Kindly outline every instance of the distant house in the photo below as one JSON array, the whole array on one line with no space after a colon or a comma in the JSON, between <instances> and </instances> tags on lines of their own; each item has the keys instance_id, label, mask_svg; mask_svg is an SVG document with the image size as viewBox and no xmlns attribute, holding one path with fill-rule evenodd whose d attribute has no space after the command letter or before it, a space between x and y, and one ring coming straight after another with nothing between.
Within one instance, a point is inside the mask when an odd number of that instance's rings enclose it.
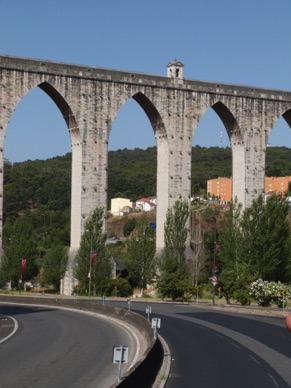
<instances>
[{"instance_id":1,"label":"distant house","mask_svg":"<svg viewBox=\"0 0 291 388\"><path fill-rule=\"evenodd\" d=\"M132 212L133 204L130 200L131 199L121 198L113 198L115 199L111 199L111 209L110 211L113 216L122 216L131 212Z\"/></svg>"},{"instance_id":2,"label":"distant house","mask_svg":"<svg viewBox=\"0 0 291 388\"><path fill-rule=\"evenodd\" d=\"M151 202L156 205L157 205L157 200L156 196L151 196L153 197L148 197L148 198L150 201Z\"/></svg>"},{"instance_id":3,"label":"distant house","mask_svg":"<svg viewBox=\"0 0 291 388\"><path fill-rule=\"evenodd\" d=\"M141 198L136 201L135 206L136 210L146 211L150 211L156 208L156 203L155 203L149 198Z\"/></svg>"},{"instance_id":4,"label":"distant house","mask_svg":"<svg viewBox=\"0 0 291 388\"><path fill-rule=\"evenodd\" d=\"M277 191L271 190L269 191L264 194L264 198L265 204L269 198L273 195L277 193L275 192Z\"/></svg>"}]
</instances>

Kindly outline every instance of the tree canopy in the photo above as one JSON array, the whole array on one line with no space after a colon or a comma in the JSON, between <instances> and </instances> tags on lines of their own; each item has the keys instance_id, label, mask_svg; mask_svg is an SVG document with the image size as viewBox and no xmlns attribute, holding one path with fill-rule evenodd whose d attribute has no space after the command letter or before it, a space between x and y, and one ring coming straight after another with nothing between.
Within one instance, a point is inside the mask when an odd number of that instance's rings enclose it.
<instances>
[{"instance_id":1,"label":"tree canopy","mask_svg":"<svg viewBox=\"0 0 291 388\"><path fill-rule=\"evenodd\" d=\"M245 300L249 299L249 295L248 286L255 280L259 278L266 281L287 282L291 282L291 228L289 214L288 210L289 206L288 201L279 195L273 195L265 203L262 195L255 200L249 208L243 210L240 204L234 202L226 215L223 226L220 232L221 248L219 252L220 273L219 278L225 294L227 298L234 297Z\"/></svg>"},{"instance_id":2,"label":"tree canopy","mask_svg":"<svg viewBox=\"0 0 291 388\"><path fill-rule=\"evenodd\" d=\"M186 241L188 233L187 226L187 222L189 218L189 203L185 200L175 201L174 206L167 211L166 220L164 228L164 240L165 244L160 263L161 275L158 284L159 291L162 297L170 297L174 300L178 298L184 298L185 293L191 289L191 279L186 260Z\"/></svg>"},{"instance_id":3,"label":"tree canopy","mask_svg":"<svg viewBox=\"0 0 291 388\"><path fill-rule=\"evenodd\" d=\"M151 229L148 220L143 217L137 221L135 229L128 241L128 264L129 278L132 284L140 288L143 292L148 284L152 284L154 278L156 274L156 267L155 252L156 248L155 235L155 231Z\"/></svg>"},{"instance_id":4,"label":"tree canopy","mask_svg":"<svg viewBox=\"0 0 291 388\"><path fill-rule=\"evenodd\" d=\"M106 234L102 231L104 212L102 208L98 207L92 211L85 224L84 232L82 236L79 250L76 259L76 266L75 275L79 282L80 288L83 292L91 295L91 287L92 287L94 294L99 293L103 293L107 286L106 282L110 279L111 273L110 255L105 243L106 241Z\"/></svg>"}]
</instances>

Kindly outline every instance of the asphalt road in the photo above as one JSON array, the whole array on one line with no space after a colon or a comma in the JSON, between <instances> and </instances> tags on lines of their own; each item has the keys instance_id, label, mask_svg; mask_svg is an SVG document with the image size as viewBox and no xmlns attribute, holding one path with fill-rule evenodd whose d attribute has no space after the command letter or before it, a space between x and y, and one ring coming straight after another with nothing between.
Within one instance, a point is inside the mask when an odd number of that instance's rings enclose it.
<instances>
[{"instance_id":1,"label":"asphalt road","mask_svg":"<svg viewBox=\"0 0 291 388\"><path fill-rule=\"evenodd\" d=\"M145 315L145 307L150 304L152 308L151 318L156 317L161 318L161 327L158 331L166 341L170 349L172 357L171 374L166 384L166 388L259 388L276 388L291 387L291 334L285 329L285 316L277 317L270 317L252 314L252 315L227 312L214 308L204 308L194 305L182 305L155 303L141 303L132 301L131 310Z\"/></svg>"},{"instance_id":2,"label":"asphalt road","mask_svg":"<svg viewBox=\"0 0 291 388\"><path fill-rule=\"evenodd\" d=\"M112 351L114 346L126 345L130 348L128 364L122 366L121 375L129 367L134 355L135 343L133 338L129 333L114 322L87 314L66 310L40 307L0 304L0 313L6 315L14 317L18 323L18 331L5 342L0 341L0 387L7 388L39 388L63 388L72 387L85 388L108 387L118 379L118 364L112 364Z\"/></svg>"},{"instance_id":3,"label":"asphalt road","mask_svg":"<svg viewBox=\"0 0 291 388\"><path fill-rule=\"evenodd\" d=\"M172 362L170 375L165 388L278 388L291 387L291 335L285 328L285 316L271 316L228 312L221 308L192 305L178 305L165 303L137 302L133 300L130 305L131 310L146 316L146 306L151 306L151 318L156 317L161 318L161 327L158 331L166 341L170 349ZM0 338L0 387L69 387L108 387L117 376L117 365L112 365L112 347L120 344L133 346L128 334L121 333L108 322L101 319L96 322L97 318L70 311L49 309L38 307L0 305L0 312L13 316L19 323L19 329L15 335L6 342L2 343ZM106 301L106 304L129 308L127 302Z\"/></svg>"}]
</instances>

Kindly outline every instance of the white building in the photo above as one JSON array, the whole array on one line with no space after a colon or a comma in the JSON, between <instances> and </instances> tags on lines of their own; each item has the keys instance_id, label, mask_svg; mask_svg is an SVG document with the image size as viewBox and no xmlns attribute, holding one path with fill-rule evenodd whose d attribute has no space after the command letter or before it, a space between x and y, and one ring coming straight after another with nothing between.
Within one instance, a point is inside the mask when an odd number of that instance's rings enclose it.
<instances>
[{"instance_id":1,"label":"white building","mask_svg":"<svg viewBox=\"0 0 291 388\"><path fill-rule=\"evenodd\" d=\"M156 208L156 204L149 198L142 198L138 200L137 199L135 207L137 211L138 210L145 211L150 211Z\"/></svg>"},{"instance_id":2,"label":"white building","mask_svg":"<svg viewBox=\"0 0 291 388\"><path fill-rule=\"evenodd\" d=\"M111 199L111 209L110 211L113 216L122 216L131 212L133 207L133 203L128 199L124 198L113 198L115 199Z\"/></svg>"}]
</instances>

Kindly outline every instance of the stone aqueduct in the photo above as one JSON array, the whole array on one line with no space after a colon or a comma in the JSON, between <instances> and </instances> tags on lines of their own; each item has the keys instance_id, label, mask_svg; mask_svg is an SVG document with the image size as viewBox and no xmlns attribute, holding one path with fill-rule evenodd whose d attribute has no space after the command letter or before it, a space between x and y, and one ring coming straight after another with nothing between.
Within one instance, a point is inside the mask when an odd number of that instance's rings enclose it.
<instances>
[{"instance_id":1,"label":"stone aqueduct","mask_svg":"<svg viewBox=\"0 0 291 388\"><path fill-rule=\"evenodd\" d=\"M167 76L156 75L115 70L48 61L0 55L0 215L2 220L3 208L3 193L4 143L6 128L16 106L26 93L37 86L50 96L60 110L66 122L70 135L72 151L71 241L69 266L63 284L62 292L67 295L71 294L74 281L73 276L74 257L78 249L85 222L92 209L99 205L106 209L107 195L108 139L112 124L122 106L129 98L133 98L145 112L150 121L154 131L157 148L157 238L156 243L158 252L163 246L163 228L167 210L176 200L184 198L190 199L191 153L193 136L200 120L209 107L213 108L224 124L230 139L232 151L233 193L244 206L248 206L264 189L265 155L268 137L276 121L282 116L291 127L291 92L287 91L184 79L183 74L183 65L176 60L168 64ZM2 221L0 225L0 247L2 247Z\"/></svg>"}]
</instances>

